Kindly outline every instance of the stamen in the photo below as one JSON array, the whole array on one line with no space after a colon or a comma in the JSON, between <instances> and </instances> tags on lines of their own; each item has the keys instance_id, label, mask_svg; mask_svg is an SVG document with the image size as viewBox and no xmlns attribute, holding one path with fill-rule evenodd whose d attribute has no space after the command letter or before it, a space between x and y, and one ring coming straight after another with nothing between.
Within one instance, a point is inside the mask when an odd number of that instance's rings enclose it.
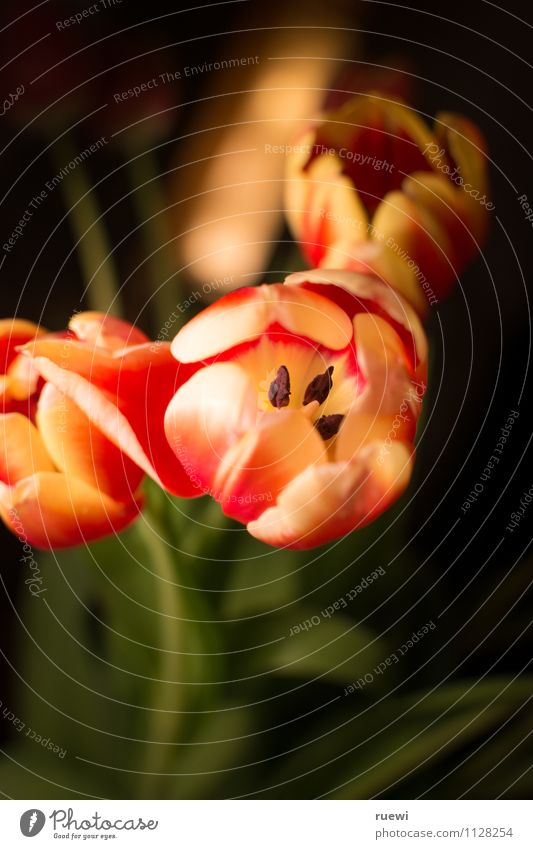
<instances>
[{"instance_id":1,"label":"stamen","mask_svg":"<svg viewBox=\"0 0 533 849\"><path fill-rule=\"evenodd\" d=\"M313 424L318 431L323 440L327 440L337 434L344 417L342 414L332 414L330 415L322 416Z\"/></svg>"},{"instance_id":2,"label":"stamen","mask_svg":"<svg viewBox=\"0 0 533 849\"><path fill-rule=\"evenodd\" d=\"M316 376L308 385L305 391L303 404L304 406L315 400L322 404L328 396L333 384L332 377L331 377L334 370L334 366L329 366L325 372Z\"/></svg>"},{"instance_id":3,"label":"stamen","mask_svg":"<svg viewBox=\"0 0 533 849\"><path fill-rule=\"evenodd\" d=\"M278 370L275 378L270 385L268 392L268 398L273 407L279 408L284 407L289 405L291 392L290 387L290 379L288 370L285 365L281 365Z\"/></svg>"}]
</instances>

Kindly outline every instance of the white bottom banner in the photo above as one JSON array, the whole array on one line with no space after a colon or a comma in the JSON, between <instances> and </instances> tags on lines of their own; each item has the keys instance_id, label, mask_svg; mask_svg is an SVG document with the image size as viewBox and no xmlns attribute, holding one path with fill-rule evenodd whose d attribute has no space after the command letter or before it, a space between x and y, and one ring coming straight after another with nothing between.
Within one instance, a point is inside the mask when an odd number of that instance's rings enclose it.
<instances>
[{"instance_id":1,"label":"white bottom banner","mask_svg":"<svg viewBox=\"0 0 533 849\"><path fill-rule=\"evenodd\" d=\"M0 825L1 845L7 849L28 845L28 839L36 838L35 847L71 843L121 846L194 847L201 849L273 849L303 846L307 849L325 849L333 846L358 849L374 846L403 847L410 849L480 846L523 848L533 848L533 828L529 803L524 801L275 801L162 801L158 800L90 801L9 801L0 803Z\"/></svg>"}]
</instances>

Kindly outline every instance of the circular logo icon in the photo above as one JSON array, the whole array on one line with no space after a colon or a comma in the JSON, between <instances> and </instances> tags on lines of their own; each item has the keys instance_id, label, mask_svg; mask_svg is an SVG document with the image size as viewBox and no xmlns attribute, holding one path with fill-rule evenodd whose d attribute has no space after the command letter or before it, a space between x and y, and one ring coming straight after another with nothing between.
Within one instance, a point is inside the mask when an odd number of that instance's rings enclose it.
<instances>
[{"instance_id":1,"label":"circular logo icon","mask_svg":"<svg viewBox=\"0 0 533 849\"><path fill-rule=\"evenodd\" d=\"M45 814L41 811L37 809L30 809L23 813L20 819L20 829L23 835L28 837L32 837L40 833L45 824L46 820Z\"/></svg>"}]
</instances>

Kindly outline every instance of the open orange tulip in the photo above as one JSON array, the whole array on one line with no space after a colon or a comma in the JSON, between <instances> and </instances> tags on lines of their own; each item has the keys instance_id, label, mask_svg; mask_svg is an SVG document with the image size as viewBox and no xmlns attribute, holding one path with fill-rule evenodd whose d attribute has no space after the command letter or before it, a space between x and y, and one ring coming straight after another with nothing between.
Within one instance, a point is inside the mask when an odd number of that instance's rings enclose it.
<instances>
[{"instance_id":1,"label":"open orange tulip","mask_svg":"<svg viewBox=\"0 0 533 849\"><path fill-rule=\"evenodd\" d=\"M354 97L335 112L329 112L301 135L288 158L286 177L286 212L289 224L312 266L374 272L408 298L422 316L429 305L447 294L468 260L476 253L486 236L489 210L494 206L488 199L487 160L485 142L477 127L467 119L447 112L437 115L433 131L407 104L376 93Z\"/></svg>"},{"instance_id":2,"label":"open orange tulip","mask_svg":"<svg viewBox=\"0 0 533 849\"><path fill-rule=\"evenodd\" d=\"M178 367L167 345L155 345L129 323L94 313L80 313L72 319L68 333L43 335L32 325L11 320L0 325L0 340L4 347L4 401L0 422L0 516L11 529L37 547L50 548L71 546L121 530L137 516L143 500L139 488L145 473L179 494L194 494L194 489L170 450L163 431L163 414L177 384ZM164 482L155 468L162 469Z\"/></svg>"},{"instance_id":3,"label":"open orange tulip","mask_svg":"<svg viewBox=\"0 0 533 849\"><path fill-rule=\"evenodd\" d=\"M194 372L177 391L166 412L165 427L169 442L199 493L209 493L220 502L226 514L246 524L250 534L270 544L303 549L332 540L371 521L397 499L409 481L413 460L412 442L425 384L426 338L416 313L394 290L367 274L316 270L292 275L283 283L233 291L192 319L174 338L171 351L180 362L189 365Z\"/></svg>"}]
</instances>

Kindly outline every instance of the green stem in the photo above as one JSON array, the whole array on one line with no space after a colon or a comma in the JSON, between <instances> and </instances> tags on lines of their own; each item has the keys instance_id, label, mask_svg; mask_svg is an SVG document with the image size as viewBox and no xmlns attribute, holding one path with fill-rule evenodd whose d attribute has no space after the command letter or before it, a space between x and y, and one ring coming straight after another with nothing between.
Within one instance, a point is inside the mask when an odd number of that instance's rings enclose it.
<instances>
[{"instance_id":1,"label":"green stem","mask_svg":"<svg viewBox=\"0 0 533 849\"><path fill-rule=\"evenodd\" d=\"M157 677L158 681L154 682L147 729L147 753L142 767L141 798L157 798L157 792L164 780L164 768L169 759L169 748L178 740L183 722L184 684L178 682L183 680L184 667L183 656L185 624L183 615L184 605L183 592L176 581L175 563L169 546L163 537L154 515L145 511L136 524L146 553L154 570L157 597L160 663Z\"/></svg>"},{"instance_id":2,"label":"green stem","mask_svg":"<svg viewBox=\"0 0 533 849\"><path fill-rule=\"evenodd\" d=\"M77 244L78 255L86 286L86 298L90 309L117 315L121 314L119 286L112 256L111 248L93 187L82 165L79 165L61 179L60 186L68 212L69 219ZM62 135L51 149L59 171L76 158L77 152L67 135Z\"/></svg>"},{"instance_id":3,"label":"green stem","mask_svg":"<svg viewBox=\"0 0 533 849\"><path fill-rule=\"evenodd\" d=\"M153 295L152 299L154 315L158 330L164 327L165 323L174 312L179 298L179 281L176 271L176 265L171 248L171 236L166 209L166 202L161 187L161 179L158 172L156 156L149 151L128 160L128 168L133 189L132 197L141 225Z\"/></svg>"}]
</instances>

